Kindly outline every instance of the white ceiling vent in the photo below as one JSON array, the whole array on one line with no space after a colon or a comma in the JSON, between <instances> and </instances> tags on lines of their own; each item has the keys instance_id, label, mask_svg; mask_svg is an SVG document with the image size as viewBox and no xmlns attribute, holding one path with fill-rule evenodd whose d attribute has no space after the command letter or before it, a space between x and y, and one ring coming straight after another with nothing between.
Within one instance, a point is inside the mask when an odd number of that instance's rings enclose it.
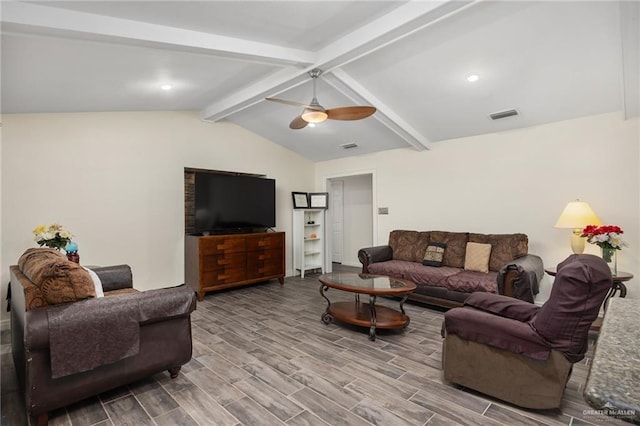
<instances>
[{"instance_id":1,"label":"white ceiling vent","mask_svg":"<svg viewBox=\"0 0 640 426\"><path fill-rule=\"evenodd\" d=\"M519 115L518 111L514 109L510 109L510 110L501 111L489 114L489 116L492 120L496 120L505 118L513 116Z\"/></svg>"},{"instance_id":2,"label":"white ceiling vent","mask_svg":"<svg viewBox=\"0 0 640 426\"><path fill-rule=\"evenodd\" d=\"M358 147L359 146L355 143L348 143L340 145L343 149L350 149Z\"/></svg>"}]
</instances>

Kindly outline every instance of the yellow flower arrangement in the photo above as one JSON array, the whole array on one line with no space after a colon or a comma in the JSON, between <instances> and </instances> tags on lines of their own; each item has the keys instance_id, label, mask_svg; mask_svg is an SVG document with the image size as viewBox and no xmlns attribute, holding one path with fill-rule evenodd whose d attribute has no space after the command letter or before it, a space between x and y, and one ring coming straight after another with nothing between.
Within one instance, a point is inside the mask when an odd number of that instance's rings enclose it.
<instances>
[{"instance_id":1,"label":"yellow flower arrangement","mask_svg":"<svg viewBox=\"0 0 640 426\"><path fill-rule=\"evenodd\" d=\"M38 243L39 246L45 246L57 250L64 249L71 240L73 235L62 227L62 225L55 223L48 225L38 225L33 231L35 236L34 240Z\"/></svg>"}]
</instances>

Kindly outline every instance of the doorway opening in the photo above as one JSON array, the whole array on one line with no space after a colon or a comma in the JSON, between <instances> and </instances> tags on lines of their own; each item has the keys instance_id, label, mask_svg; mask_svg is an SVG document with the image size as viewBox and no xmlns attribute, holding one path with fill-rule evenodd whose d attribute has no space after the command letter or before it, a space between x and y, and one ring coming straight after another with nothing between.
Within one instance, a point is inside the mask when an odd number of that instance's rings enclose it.
<instances>
[{"instance_id":1,"label":"doorway opening","mask_svg":"<svg viewBox=\"0 0 640 426\"><path fill-rule=\"evenodd\" d=\"M376 217L374 213L375 197L375 176L373 171L327 177L325 180L326 189L329 194L329 205L326 222L327 252L325 270L333 271L333 265L357 267L361 266L356 254L360 248L373 246L376 241Z\"/></svg>"}]
</instances>

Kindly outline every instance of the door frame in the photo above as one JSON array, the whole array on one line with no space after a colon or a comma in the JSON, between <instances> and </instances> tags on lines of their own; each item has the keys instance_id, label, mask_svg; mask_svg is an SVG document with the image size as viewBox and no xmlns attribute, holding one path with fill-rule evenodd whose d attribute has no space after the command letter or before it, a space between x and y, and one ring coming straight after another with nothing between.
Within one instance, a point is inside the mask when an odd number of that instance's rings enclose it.
<instances>
[{"instance_id":1,"label":"door frame","mask_svg":"<svg viewBox=\"0 0 640 426\"><path fill-rule=\"evenodd\" d=\"M364 169L362 170L357 170L325 175L321 176L321 182L324 192L328 192L330 187L330 180L362 175L371 175L372 195L372 209L371 213L372 217L372 236L373 246L378 245L378 226L376 210L377 202L377 178L376 169ZM333 237L332 228L332 224L327 223L331 221L325 221L325 253L330 253L332 249L332 241ZM332 264L330 256L325 256L325 272L332 272ZM345 231L343 228L343 236ZM330 204L328 209L331 209Z\"/></svg>"},{"instance_id":2,"label":"door frame","mask_svg":"<svg viewBox=\"0 0 640 426\"><path fill-rule=\"evenodd\" d=\"M336 262L334 256L333 247L336 247L340 249L339 255L340 255L339 263L343 263L344 251L344 180L337 178L335 179L330 179L328 189L330 196L330 205L332 208L336 206L335 191L336 186L341 187L341 198L340 203L343 205L341 211L329 209L330 214L328 216L327 221L331 221L329 228L332 232L332 237L331 244L328 246L333 250L327 255L331 256L332 263ZM332 229L332 227L335 223L334 219L337 213L339 213L342 226L342 229L340 237L340 241L334 238L336 234Z\"/></svg>"}]
</instances>

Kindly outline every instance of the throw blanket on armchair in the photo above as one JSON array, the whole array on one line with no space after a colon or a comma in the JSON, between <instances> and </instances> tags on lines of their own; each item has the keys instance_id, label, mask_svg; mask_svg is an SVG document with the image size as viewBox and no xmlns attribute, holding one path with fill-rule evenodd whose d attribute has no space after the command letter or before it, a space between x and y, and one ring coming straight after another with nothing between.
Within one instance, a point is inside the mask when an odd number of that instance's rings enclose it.
<instances>
[{"instance_id":1,"label":"throw blanket on armchair","mask_svg":"<svg viewBox=\"0 0 640 426\"><path fill-rule=\"evenodd\" d=\"M535 296L539 291L539 283L544 274L543 264L540 258L531 256L527 256L516 259L505 266L499 271L497 278L497 284L500 294L504 294L504 283L507 272L511 269L518 269L518 277L513 282L513 297L527 302L534 303Z\"/></svg>"},{"instance_id":2,"label":"throw blanket on armchair","mask_svg":"<svg viewBox=\"0 0 640 426\"><path fill-rule=\"evenodd\" d=\"M102 365L113 363L130 356L137 355L139 348L139 313L137 300L124 296L100 299L100 303L93 303L96 299L50 307L48 313L52 377L57 378L89 370Z\"/></svg>"},{"instance_id":3,"label":"throw blanket on armchair","mask_svg":"<svg viewBox=\"0 0 640 426\"><path fill-rule=\"evenodd\" d=\"M48 314L52 377L57 378L93 369L102 365L113 363L125 358L136 355L139 351L140 325L158 318L176 317L189 314L193 303L192 292L185 287L176 299L175 293L171 298L164 297L161 289L98 299L90 299L73 303L49 307Z\"/></svg>"}]
</instances>

